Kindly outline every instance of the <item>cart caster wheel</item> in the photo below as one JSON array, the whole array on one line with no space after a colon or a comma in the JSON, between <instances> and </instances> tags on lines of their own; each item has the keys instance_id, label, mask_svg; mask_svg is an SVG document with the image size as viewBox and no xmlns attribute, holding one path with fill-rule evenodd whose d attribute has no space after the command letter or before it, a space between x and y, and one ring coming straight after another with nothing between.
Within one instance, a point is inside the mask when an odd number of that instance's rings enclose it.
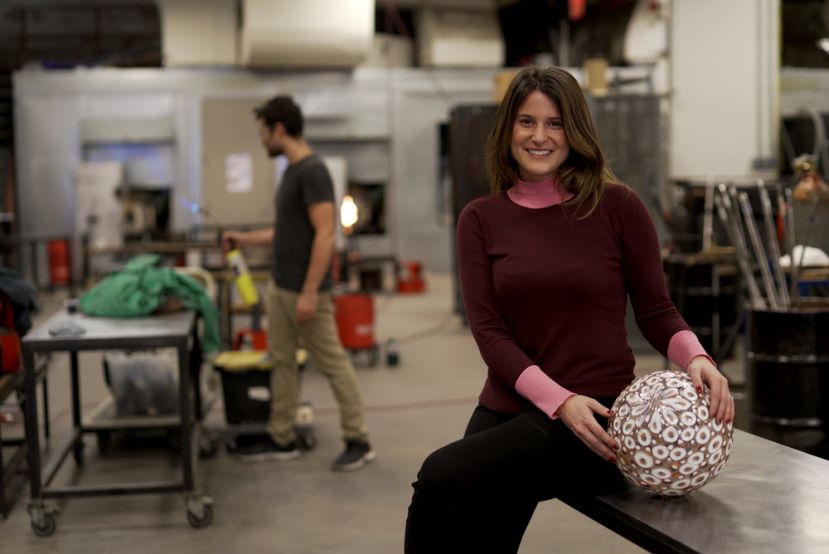
<instances>
[{"instance_id":1,"label":"cart caster wheel","mask_svg":"<svg viewBox=\"0 0 829 554\"><path fill-rule=\"evenodd\" d=\"M73 457L75 461L78 466L83 466L85 461L85 456L84 452L85 448L85 444L82 442L78 442L73 448Z\"/></svg>"},{"instance_id":2,"label":"cart caster wheel","mask_svg":"<svg viewBox=\"0 0 829 554\"><path fill-rule=\"evenodd\" d=\"M212 505L207 504L203 504L200 509L192 509L188 508L187 513L187 520L191 527L196 528L203 528L209 526L213 520L214 514Z\"/></svg>"},{"instance_id":3,"label":"cart caster wheel","mask_svg":"<svg viewBox=\"0 0 829 554\"><path fill-rule=\"evenodd\" d=\"M311 431L298 431L297 434L298 445L301 450L311 450L316 447L317 442L316 438Z\"/></svg>"},{"instance_id":4,"label":"cart caster wheel","mask_svg":"<svg viewBox=\"0 0 829 554\"><path fill-rule=\"evenodd\" d=\"M211 459L215 457L218 453L219 449L219 440L206 438L200 439L199 450L199 459Z\"/></svg>"},{"instance_id":5,"label":"cart caster wheel","mask_svg":"<svg viewBox=\"0 0 829 554\"><path fill-rule=\"evenodd\" d=\"M36 535L42 537L47 537L53 535L56 530L56 520L54 512L48 510L42 506L30 506L28 510L31 520L31 528Z\"/></svg>"}]
</instances>

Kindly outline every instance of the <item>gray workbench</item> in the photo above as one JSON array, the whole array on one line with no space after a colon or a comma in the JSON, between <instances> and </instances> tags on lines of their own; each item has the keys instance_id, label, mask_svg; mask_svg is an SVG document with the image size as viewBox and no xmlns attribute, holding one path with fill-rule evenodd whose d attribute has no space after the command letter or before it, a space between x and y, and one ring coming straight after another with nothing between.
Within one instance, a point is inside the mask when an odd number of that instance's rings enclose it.
<instances>
[{"instance_id":1,"label":"gray workbench","mask_svg":"<svg viewBox=\"0 0 829 554\"><path fill-rule=\"evenodd\" d=\"M54 510L43 502L48 498L149 493L183 492L187 499L187 520L196 528L212 522L212 501L197 489L195 481L195 447L197 427L194 423L191 395L198 374L190 369L191 350L198 350L195 312L188 311L150 317L121 319L90 317L62 310L27 334L22 341L24 369L24 391L26 399L26 435L30 476L31 500L29 511L35 533L42 536L52 535L56 527ZM50 487L50 482L71 452L78 465L83 465L83 434L102 430L82 421L78 351L121 349L134 349L175 348L178 354L179 376L179 418L142 418L141 428L166 428L178 430L181 434L182 481L178 482L120 484L92 487L74 486ZM65 447L58 450L46 469L41 468L35 385L35 354L68 352L70 357L73 433ZM74 336L53 336L49 330L68 320L84 328L85 333Z\"/></svg>"},{"instance_id":2,"label":"gray workbench","mask_svg":"<svg viewBox=\"0 0 829 554\"><path fill-rule=\"evenodd\" d=\"M68 341L72 346L88 344L92 342L106 342L104 346L108 348L109 341L115 340L120 342L127 341L132 343L136 340L161 340L168 344L173 337L187 339L192 329L195 315L192 311L183 311L164 315L139 318L107 318L86 316L80 313L70 314L63 309L33 329L23 338L23 342L41 351L48 350L64 350L54 345ZM72 321L87 330L80 336L65 337L53 336L48 332L54 325L66 321ZM83 349L98 349L95 347Z\"/></svg>"},{"instance_id":3,"label":"gray workbench","mask_svg":"<svg viewBox=\"0 0 829 554\"><path fill-rule=\"evenodd\" d=\"M733 450L724 470L712 481L691 495L678 498L661 498L632 487L626 492L600 496L595 498L563 499L569 505L648 550L659 552L742 553L770 553L829 554L829 461L781 445L735 429Z\"/></svg>"}]
</instances>

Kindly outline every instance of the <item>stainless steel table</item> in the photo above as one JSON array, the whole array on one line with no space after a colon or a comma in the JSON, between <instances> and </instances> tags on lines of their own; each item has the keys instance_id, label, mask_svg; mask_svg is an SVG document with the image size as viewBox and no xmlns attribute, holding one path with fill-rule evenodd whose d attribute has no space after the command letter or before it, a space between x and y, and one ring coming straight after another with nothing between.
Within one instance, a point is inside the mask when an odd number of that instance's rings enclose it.
<instances>
[{"instance_id":1,"label":"stainless steel table","mask_svg":"<svg viewBox=\"0 0 829 554\"><path fill-rule=\"evenodd\" d=\"M31 494L29 509L32 528L37 535L46 536L53 534L56 528L54 509L44 503L44 499L80 496L123 495L121 494L183 492L187 501L187 519L193 527L204 527L213 520L212 501L198 489L194 480L197 432L191 404L191 389L194 385L194 376L189 367L190 349L199 347L196 332L196 315L190 311L150 317L122 319L87 317L81 314L70 314L63 310L28 333L22 340L24 371L24 389L27 400L25 409ZM81 416L78 352L93 350L162 348L174 348L178 351L179 374L179 416L171 418L141 418L141 423L130 428L180 428L183 479L179 482L136 483L100 486L49 487L61 465L71 452L79 465L83 464L83 434L100 431L101 427L83 423ZM66 446L60 449L44 470L41 465L35 389L35 354L39 352L68 352L70 357L73 432ZM74 322L85 329L85 333L75 336L54 336L50 333L59 323Z\"/></svg>"},{"instance_id":2,"label":"stainless steel table","mask_svg":"<svg viewBox=\"0 0 829 554\"><path fill-rule=\"evenodd\" d=\"M829 552L829 461L781 445L735 429L734 436L735 444L728 462L722 473L697 492L682 498L660 498L631 487L628 491L591 498L574 498L562 499L569 505L635 543L652 552L747 553L773 553L824 554Z\"/></svg>"}]
</instances>

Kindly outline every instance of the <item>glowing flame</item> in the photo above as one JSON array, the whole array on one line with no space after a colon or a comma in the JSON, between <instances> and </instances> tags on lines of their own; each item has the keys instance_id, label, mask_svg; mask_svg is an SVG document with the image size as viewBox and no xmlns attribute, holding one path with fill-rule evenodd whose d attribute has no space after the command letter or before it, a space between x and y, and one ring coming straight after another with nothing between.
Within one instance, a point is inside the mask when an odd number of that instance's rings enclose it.
<instances>
[{"instance_id":1,"label":"glowing flame","mask_svg":"<svg viewBox=\"0 0 829 554\"><path fill-rule=\"evenodd\" d=\"M352 227L357 223L359 214L357 206L351 196L347 194L342 201L340 211L341 222L347 233L350 233Z\"/></svg>"}]
</instances>

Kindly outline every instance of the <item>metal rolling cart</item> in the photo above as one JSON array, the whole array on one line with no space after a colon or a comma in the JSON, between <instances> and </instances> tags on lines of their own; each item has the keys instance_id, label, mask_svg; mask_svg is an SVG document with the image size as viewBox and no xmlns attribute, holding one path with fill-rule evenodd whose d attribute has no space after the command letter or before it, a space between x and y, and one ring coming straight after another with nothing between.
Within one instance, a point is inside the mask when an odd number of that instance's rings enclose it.
<instances>
[{"instance_id":1,"label":"metal rolling cart","mask_svg":"<svg viewBox=\"0 0 829 554\"><path fill-rule=\"evenodd\" d=\"M127 494L183 492L185 496L187 520L192 527L206 527L213 519L213 501L197 487L195 478L198 431L191 402L191 390L198 381L198 368L191 369L191 348L198 348L195 312L187 311L150 317L123 319L88 317L78 313L70 314L64 309L35 328L22 339L26 428L31 498L29 509L32 529L38 536L50 536L56 531L55 510L43 501L52 498L123 495ZM84 434L100 432L103 428L102 424L88 425L82 421L78 352L115 349L145 349L166 347L177 349L179 369L179 417L145 418L130 425L129 429L179 429L181 434L182 481L135 483L90 486L50 486L51 482L71 452L77 465L84 465ZM42 468L37 414L35 354L40 352L68 352L70 359L73 431L66 445L59 449L46 468ZM49 332L67 324L76 324L85 330L81 335L54 335ZM107 429L122 430L116 423ZM196 394L196 409L200 411L199 398Z\"/></svg>"},{"instance_id":2,"label":"metal rolling cart","mask_svg":"<svg viewBox=\"0 0 829 554\"><path fill-rule=\"evenodd\" d=\"M26 457L27 445L25 437L4 437L2 427L4 422L0 422L0 515L3 519L7 518L14 500L6 496L6 488L18 472L23 472L19 468ZM5 374L0 374L0 406L11 394L16 394L21 407L25 406L25 399L23 395L23 376L21 372ZM48 438L50 434L48 407L48 383L45 377L46 359L38 359L36 369L36 383L41 381L44 410L44 435ZM3 451L4 446L13 448L11 456L8 460L4 458Z\"/></svg>"},{"instance_id":3,"label":"metal rolling cart","mask_svg":"<svg viewBox=\"0 0 829 554\"><path fill-rule=\"evenodd\" d=\"M669 293L678 310L696 335L705 349L718 364L731 357L742 320L740 305L740 283L733 250L724 248L690 254L678 253L667 256L663 261Z\"/></svg>"}]
</instances>

